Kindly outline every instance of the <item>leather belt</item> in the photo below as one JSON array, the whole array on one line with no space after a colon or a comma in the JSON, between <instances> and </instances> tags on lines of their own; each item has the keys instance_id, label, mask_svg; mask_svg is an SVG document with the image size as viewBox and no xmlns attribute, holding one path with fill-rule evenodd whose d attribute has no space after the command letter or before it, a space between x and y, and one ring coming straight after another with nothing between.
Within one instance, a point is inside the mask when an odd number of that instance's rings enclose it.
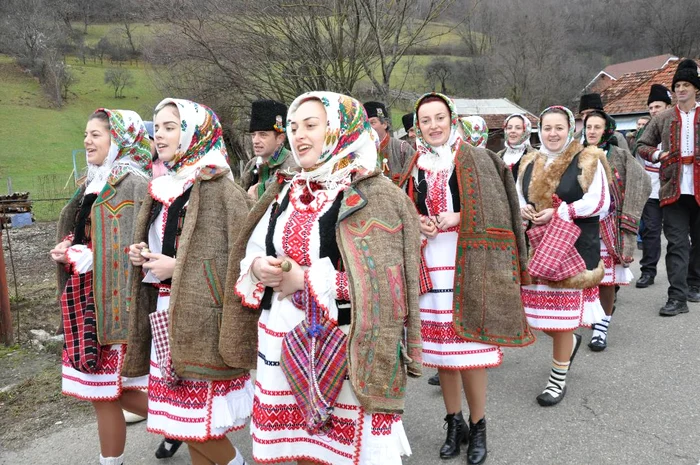
<instances>
[{"instance_id":1,"label":"leather belt","mask_svg":"<svg viewBox=\"0 0 700 465\"><path fill-rule=\"evenodd\" d=\"M694 156L684 156L682 157L681 158L681 163L684 165L692 165L694 162Z\"/></svg>"}]
</instances>

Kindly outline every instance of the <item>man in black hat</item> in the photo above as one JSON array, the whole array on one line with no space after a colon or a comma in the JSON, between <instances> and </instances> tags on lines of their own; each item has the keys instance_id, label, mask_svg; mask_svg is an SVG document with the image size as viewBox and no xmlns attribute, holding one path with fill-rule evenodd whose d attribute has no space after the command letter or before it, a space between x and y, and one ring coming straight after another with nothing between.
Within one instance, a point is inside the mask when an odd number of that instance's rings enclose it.
<instances>
[{"instance_id":1,"label":"man in black hat","mask_svg":"<svg viewBox=\"0 0 700 465\"><path fill-rule=\"evenodd\" d=\"M414 113L409 113L402 116L402 123L406 132L406 140L411 146L415 151L416 147L416 139L414 119Z\"/></svg>"},{"instance_id":2,"label":"man in black hat","mask_svg":"<svg viewBox=\"0 0 700 465\"><path fill-rule=\"evenodd\" d=\"M700 69L694 60L687 59L680 62L673 78L672 89L676 96L677 105L656 115L646 127L638 142L637 152L643 159L653 162L660 162L660 202L663 218L663 230L668 242L666 254L666 266L669 280L668 301L659 311L661 316L672 316L689 311L687 301L700 302L700 257L692 257L690 244L700 244L700 146L697 142L700 134L700 113L697 94L700 89Z\"/></svg>"},{"instance_id":3,"label":"man in black hat","mask_svg":"<svg viewBox=\"0 0 700 465\"><path fill-rule=\"evenodd\" d=\"M296 170L296 165L290 152L284 147L285 139L285 131L287 108L284 104L271 100L259 100L252 103L250 123L249 129L255 157L248 162L243 171L241 178L242 185L253 199L257 199L261 197L269 183L273 181L278 170Z\"/></svg>"},{"instance_id":4,"label":"man in black hat","mask_svg":"<svg viewBox=\"0 0 700 465\"><path fill-rule=\"evenodd\" d=\"M587 114L595 110L604 111L604 108L600 94L595 93L581 95L579 107L579 114L583 120ZM615 139L619 148L629 151L629 147L625 138L624 135L616 131L614 134ZM574 138L579 139L581 143L585 143L585 135L583 128L574 134Z\"/></svg>"},{"instance_id":5,"label":"man in black hat","mask_svg":"<svg viewBox=\"0 0 700 465\"><path fill-rule=\"evenodd\" d=\"M659 176L660 163L655 163L645 160L637 153L637 158L641 161L651 181L652 191L645 205L642 216L643 227L640 232L642 238L643 254L640 263L642 276L636 282L636 288L645 288L654 284L657 268L657 264L660 258L661 246L662 213L659 200L659 189L660 185ZM652 84L647 102L651 118L671 107L672 99L670 91L664 86L659 84ZM637 140L639 140L644 132L644 127L637 132Z\"/></svg>"},{"instance_id":6,"label":"man in black hat","mask_svg":"<svg viewBox=\"0 0 700 465\"><path fill-rule=\"evenodd\" d=\"M368 117L371 126L377 132L380 142L378 157L378 168L382 170L383 174L397 183L404 169L404 167L411 159L415 151L408 142L391 137L391 131L389 115L384 103L372 101L364 103L364 107Z\"/></svg>"}]
</instances>

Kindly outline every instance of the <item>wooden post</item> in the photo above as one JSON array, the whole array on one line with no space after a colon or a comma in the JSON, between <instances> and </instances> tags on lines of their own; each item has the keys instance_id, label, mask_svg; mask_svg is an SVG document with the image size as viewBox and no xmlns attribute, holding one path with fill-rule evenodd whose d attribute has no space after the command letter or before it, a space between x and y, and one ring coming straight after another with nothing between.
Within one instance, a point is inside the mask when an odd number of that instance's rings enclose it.
<instances>
[{"instance_id":1,"label":"wooden post","mask_svg":"<svg viewBox=\"0 0 700 465\"><path fill-rule=\"evenodd\" d=\"M0 230L0 342L3 342L7 346L14 344L11 310L10 307L9 293L7 281L3 247L2 246L2 239L1 228Z\"/></svg>"}]
</instances>

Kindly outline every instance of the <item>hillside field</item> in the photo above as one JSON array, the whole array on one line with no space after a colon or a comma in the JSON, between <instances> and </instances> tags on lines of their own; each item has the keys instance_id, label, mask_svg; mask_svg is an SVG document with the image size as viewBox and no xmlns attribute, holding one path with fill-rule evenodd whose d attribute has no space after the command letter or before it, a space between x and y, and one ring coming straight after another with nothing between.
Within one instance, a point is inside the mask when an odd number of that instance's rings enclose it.
<instances>
[{"instance_id":1,"label":"hillside field","mask_svg":"<svg viewBox=\"0 0 700 465\"><path fill-rule=\"evenodd\" d=\"M103 65L88 60L85 65L74 57L68 57L67 62L78 79L63 107L59 109L52 106L45 96L37 80L17 66L9 56L0 55L0 155L0 193L7 194L9 177L14 192L31 191L34 198L69 198L74 189L72 178L74 150L79 170L85 166L82 144L83 135L87 117L98 107L131 109L137 111L146 121L152 118L152 109L164 97L152 82L147 64L121 64L132 72L134 85L125 89L123 98L114 98L113 88L103 82L105 69L119 66L106 60ZM436 56L406 56L397 66L392 76L392 87L397 88L403 84L405 91L421 93L431 89L424 77L423 67ZM57 200L52 202L35 202L36 219L43 220L55 219L64 200ZM86 41L93 44L116 26L112 25L90 25ZM392 113L395 128L400 127L402 114L413 109L407 104L398 104ZM153 30L147 25L139 25L136 30L142 39ZM431 46L458 40L452 35L431 41ZM357 85L362 88L370 85L366 78ZM454 61L462 58L446 57Z\"/></svg>"}]
</instances>

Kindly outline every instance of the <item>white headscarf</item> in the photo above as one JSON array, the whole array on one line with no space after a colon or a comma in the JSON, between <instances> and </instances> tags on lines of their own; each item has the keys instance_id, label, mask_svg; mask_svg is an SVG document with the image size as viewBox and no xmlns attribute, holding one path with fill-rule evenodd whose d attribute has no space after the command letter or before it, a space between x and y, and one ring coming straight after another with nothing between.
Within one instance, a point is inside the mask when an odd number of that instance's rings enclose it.
<instances>
[{"instance_id":1,"label":"white headscarf","mask_svg":"<svg viewBox=\"0 0 700 465\"><path fill-rule=\"evenodd\" d=\"M419 153L417 164L420 168L434 174L441 171L449 171L453 169L454 165L454 160L458 143L461 139L457 129L460 122L451 99L443 94L432 92L424 95L417 100L415 107L414 121L416 122L415 128L416 136L416 146ZM450 112L450 134L447 141L441 146L432 146L424 140L420 127L418 116L418 109L427 97L437 97L444 101Z\"/></svg>"},{"instance_id":2,"label":"white headscarf","mask_svg":"<svg viewBox=\"0 0 700 465\"><path fill-rule=\"evenodd\" d=\"M507 117L504 121L503 128L506 148L503 159L506 164L510 165L517 163L530 145L530 138L532 130L532 124L525 114L515 113ZM510 120L515 117L520 118L523 122L523 133L514 144L510 143L506 129Z\"/></svg>"},{"instance_id":3,"label":"white headscarf","mask_svg":"<svg viewBox=\"0 0 700 465\"><path fill-rule=\"evenodd\" d=\"M540 153L550 156L555 156L564 152L574 139L575 125L575 118L572 112L568 108L561 106L550 106L543 111L540 115L538 133L541 143ZM569 129L566 141L562 148L557 152L552 152L545 147L542 131L542 122L545 115L555 109L562 110L568 115Z\"/></svg>"},{"instance_id":4,"label":"white headscarf","mask_svg":"<svg viewBox=\"0 0 700 465\"><path fill-rule=\"evenodd\" d=\"M465 141L474 147L481 148L486 148L489 134L487 125L485 121L481 116L475 115L460 118L465 135Z\"/></svg>"},{"instance_id":5,"label":"white headscarf","mask_svg":"<svg viewBox=\"0 0 700 465\"><path fill-rule=\"evenodd\" d=\"M176 105L180 116L181 133L178 147L174 159L164 164L169 169L166 174L151 181L149 191L152 197L167 207L193 184L197 178L207 179L224 172L233 181L233 177L228 162L228 158L223 138L223 131L217 115L208 107L189 100L166 98L157 105L155 112L157 114L165 105L172 104Z\"/></svg>"},{"instance_id":6,"label":"white headscarf","mask_svg":"<svg viewBox=\"0 0 700 465\"><path fill-rule=\"evenodd\" d=\"M104 112L108 118L111 143L108 154L102 165L88 164L85 194L95 193L99 194L104 188L108 181L126 171L139 175L147 179L151 178L151 162L152 158L148 141L148 135L144 124L140 116L135 112L127 110L112 110L101 108L95 112Z\"/></svg>"},{"instance_id":7,"label":"white headscarf","mask_svg":"<svg viewBox=\"0 0 700 465\"><path fill-rule=\"evenodd\" d=\"M327 117L326 135L322 152L317 165L310 169L295 173L294 180L320 183L327 189L335 189L339 186L350 182L352 174L361 168L372 172L377 167L377 153L379 141L376 132L372 130L363 106L358 100L348 96L331 92L308 92L297 97L289 107L286 131L289 140L293 142L291 123L300 105L309 100L319 100L325 108ZM300 166L300 160L293 143L291 143L294 160Z\"/></svg>"}]
</instances>

